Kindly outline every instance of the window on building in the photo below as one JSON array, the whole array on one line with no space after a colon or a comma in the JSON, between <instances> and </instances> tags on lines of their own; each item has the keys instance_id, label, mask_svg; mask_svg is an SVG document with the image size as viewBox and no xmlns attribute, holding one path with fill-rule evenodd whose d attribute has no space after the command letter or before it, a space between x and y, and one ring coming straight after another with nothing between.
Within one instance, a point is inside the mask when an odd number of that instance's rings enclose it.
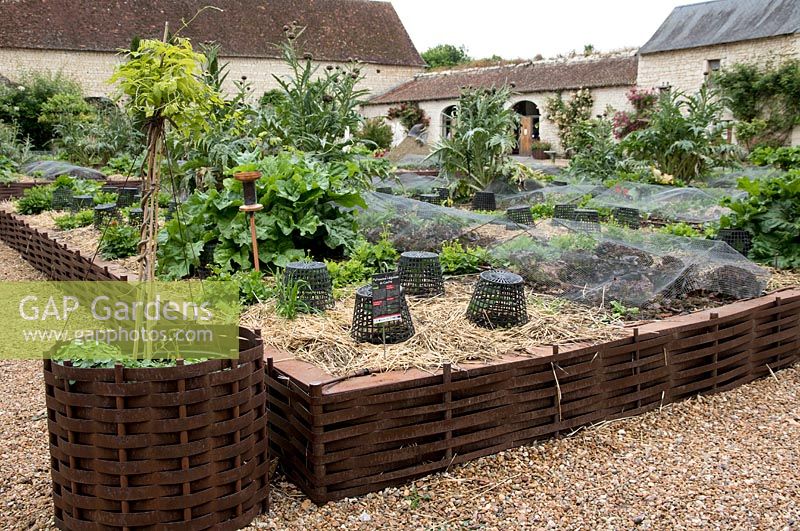
<instances>
[{"instance_id":1,"label":"window on building","mask_svg":"<svg viewBox=\"0 0 800 531\"><path fill-rule=\"evenodd\" d=\"M710 74L719 71L721 67L721 59L708 59L706 67L706 72Z\"/></svg>"},{"instance_id":2,"label":"window on building","mask_svg":"<svg viewBox=\"0 0 800 531\"><path fill-rule=\"evenodd\" d=\"M712 86L714 82L713 78L716 73L720 70L721 66L721 59L710 59L706 61L706 70L704 74L706 78L706 85Z\"/></svg>"},{"instance_id":3,"label":"window on building","mask_svg":"<svg viewBox=\"0 0 800 531\"><path fill-rule=\"evenodd\" d=\"M442 111L441 116L441 138L450 138L452 133L453 125L457 112L457 107L454 105L452 105L447 107Z\"/></svg>"}]
</instances>

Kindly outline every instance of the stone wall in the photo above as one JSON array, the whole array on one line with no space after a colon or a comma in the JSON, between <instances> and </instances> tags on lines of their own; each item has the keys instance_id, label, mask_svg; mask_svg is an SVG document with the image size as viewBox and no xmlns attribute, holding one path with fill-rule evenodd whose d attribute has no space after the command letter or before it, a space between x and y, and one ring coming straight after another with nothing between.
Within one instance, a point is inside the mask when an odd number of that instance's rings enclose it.
<instances>
[{"instance_id":1,"label":"stone wall","mask_svg":"<svg viewBox=\"0 0 800 531\"><path fill-rule=\"evenodd\" d=\"M778 63L788 59L800 58L800 34L745 41L727 44L641 55L638 65L638 86L646 88L668 85L674 89L690 93L698 91L704 82L709 60L720 60L722 68L738 63L756 63L764 65L770 62ZM800 145L800 127L796 127L790 139L791 145Z\"/></svg>"},{"instance_id":2,"label":"stone wall","mask_svg":"<svg viewBox=\"0 0 800 531\"><path fill-rule=\"evenodd\" d=\"M638 67L638 86L646 88L668 85L677 90L688 92L697 92L705 81L708 60L720 60L722 68L741 62L754 62L765 64L770 61L776 62L792 58L800 58L800 34L783 36L681 50L653 53L640 56Z\"/></svg>"},{"instance_id":3,"label":"stone wall","mask_svg":"<svg viewBox=\"0 0 800 531\"><path fill-rule=\"evenodd\" d=\"M508 105L513 105L520 101L531 101L536 104L541 115L540 122L540 140L551 143L554 149L560 152L561 148L558 136L558 130L554 123L548 119L544 110L547 99L556 94L553 92L538 92L514 95ZM631 87L608 87L593 89L591 91L594 101L592 116L603 114L609 105L616 110L629 110L630 106L625 95ZM428 144L432 146L440 139L442 130L442 112L448 107L457 104L457 99L426 101L418 103L430 119L428 138ZM385 116L392 105L382 104L384 105L368 105L362 110L366 117ZM395 132L395 145L405 137L402 127L397 121L390 122ZM566 98L570 97L571 92L565 92L562 97Z\"/></svg>"},{"instance_id":4,"label":"stone wall","mask_svg":"<svg viewBox=\"0 0 800 531\"><path fill-rule=\"evenodd\" d=\"M105 82L111 75L115 66L122 58L112 53L0 49L0 73L13 81L23 72L32 71L60 71L79 82L88 96L108 96L113 88ZM228 90L233 90L232 82L246 76L253 85L253 93L257 96L278 86L271 74L281 76L290 74L284 62L273 59L239 58L226 58L222 60L229 63ZM411 79L421 69L417 67L364 64L361 72L366 76L362 86L369 90L372 96L379 95L396 86ZM321 63L321 67L337 63Z\"/></svg>"}]
</instances>

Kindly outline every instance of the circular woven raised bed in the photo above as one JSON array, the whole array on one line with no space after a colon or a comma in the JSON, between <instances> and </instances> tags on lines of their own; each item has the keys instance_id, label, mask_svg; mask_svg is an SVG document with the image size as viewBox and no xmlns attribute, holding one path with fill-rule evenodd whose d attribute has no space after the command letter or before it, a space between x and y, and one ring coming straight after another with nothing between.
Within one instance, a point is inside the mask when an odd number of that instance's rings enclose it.
<instances>
[{"instance_id":1,"label":"circular woven raised bed","mask_svg":"<svg viewBox=\"0 0 800 531\"><path fill-rule=\"evenodd\" d=\"M264 377L263 341L258 333L240 328L240 355L238 360L217 360L167 368L131 369L87 369L46 361L44 367L56 526L62 529L130 529L233 530L248 525L256 515L267 508L269 467L267 437L266 389Z\"/></svg>"}]
</instances>

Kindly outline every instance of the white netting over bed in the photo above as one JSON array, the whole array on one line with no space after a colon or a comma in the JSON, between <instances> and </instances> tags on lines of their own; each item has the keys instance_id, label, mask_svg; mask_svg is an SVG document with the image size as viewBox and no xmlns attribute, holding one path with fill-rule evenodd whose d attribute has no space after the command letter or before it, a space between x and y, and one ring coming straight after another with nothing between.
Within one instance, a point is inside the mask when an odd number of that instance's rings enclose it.
<instances>
[{"instance_id":1,"label":"white netting over bed","mask_svg":"<svg viewBox=\"0 0 800 531\"><path fill-rule=\"evenodd\" d=\"M359 227L367 239L374 242L380 239L382 234L387 234L389 239L399 251L414 251L435 250L441 247L442 243L466 238L466 242L484 245L509 237L506 230L506 220L496 217L460 209L447 207L389 194L374 192L365 195L368 208L359 212Z\"/></svg>"},{"instance_id":2,"label":"white netting over bed","mask_svg":"<svg viewBox=\"0 0 800 531\"><path fill-rule=\"evenodd\" d=\"M730 211L719 204L724 197L740 197L745 194L737 190L718 188L671 187L629 182L622 182L615 185L592 198L588 205L591 208L605 207L610 208L620 207L633 208L649 216L669 221L679 221L697 223L716 221Z\"/></svg>"},{"instance_id":3,"label":"white netting over bed","mask_svg":"<svg viewBox=\"0 0 800 531\"><path fill-rule=\"evenodd\" d=\"M769 278L769 272L755 265L724 242L637 231L616 227L603 227L602 232L585 231L586 225L560 220L557 224L547 223L520 233L515 237L490 247L490 252L500 264L521 275L527 283L542 291L595 305L617 301L629 306L641 306L654 300L675 298L699 290L736 299L750 298L761 295Z\"/></svg>"},{"instance_id":4,"label":"white netting over bed","mask_svg":"<svg viewBox=\"0 0 800 531\"><path fill-rule=\"evenodd\" d=\"M691 292L700 291L735 299L744 299L761 295L770 275L722 241L688 238L597 224L564 220L539 222L535 227L511 223L506 218L435 205L407 198L378 193L367 194L368 209L360 211L359 220L364 235L371 241L378 241L384 233L399 251L440 250L443 243L454 241L473 246L478 245L488 249L494 267L507 268L521 275L534 290L594 305L607 304L617 301L631 307L638 307L657 300L678 298Z\"/></svg>"}]
</instances>

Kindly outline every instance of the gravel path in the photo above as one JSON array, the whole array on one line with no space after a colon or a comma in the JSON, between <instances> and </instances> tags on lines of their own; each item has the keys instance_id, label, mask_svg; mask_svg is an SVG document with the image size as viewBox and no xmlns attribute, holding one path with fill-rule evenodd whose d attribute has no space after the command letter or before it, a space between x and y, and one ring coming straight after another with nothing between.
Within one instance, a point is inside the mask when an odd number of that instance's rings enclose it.
<instances>
[{"instance_id":1,"label":"gravel path","mask_svg":"<svg viewBox=\"0 0 800 531\"><path fill-rule=\"evenodd\" d=\"M443 529L741 529L800 530L800 367L796 367L728 393L667 406L663 410L586 429L571 437L504 452L399 487L317 508L293 486L277 477L273 484L271 515L259 517L249 529ZM46 419L40 362L0 361L0 432L3 445L0 455L0 529L48 529L52 525ZM39 278L13 251L0 244L1 281Z\"/></svg>"}]
</instances>

